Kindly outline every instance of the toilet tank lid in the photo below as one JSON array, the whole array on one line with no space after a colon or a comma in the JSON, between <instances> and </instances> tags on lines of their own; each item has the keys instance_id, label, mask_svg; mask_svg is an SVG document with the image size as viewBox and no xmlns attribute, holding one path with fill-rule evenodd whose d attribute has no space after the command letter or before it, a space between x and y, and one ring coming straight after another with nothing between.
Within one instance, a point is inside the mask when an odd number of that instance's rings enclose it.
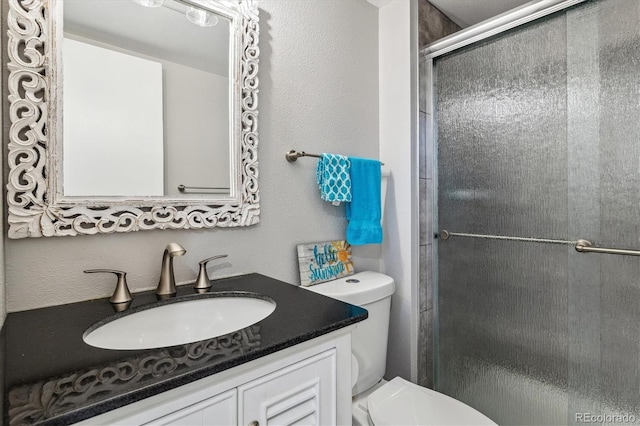
<instances>
[{"instance_id":1,"label":"toilet tank lid","mask_svg":"<svg viewBox=\"0 0 640 426\"><path fill-rule=\"evenodd\" d=\"M342 301L356 305L363 305L377 301L392 295L395 289L395 284L393 278L377 272L369 271L364 271L350 276L327 282L307 287L307 289Z\"/></svg>"}]
</instances>

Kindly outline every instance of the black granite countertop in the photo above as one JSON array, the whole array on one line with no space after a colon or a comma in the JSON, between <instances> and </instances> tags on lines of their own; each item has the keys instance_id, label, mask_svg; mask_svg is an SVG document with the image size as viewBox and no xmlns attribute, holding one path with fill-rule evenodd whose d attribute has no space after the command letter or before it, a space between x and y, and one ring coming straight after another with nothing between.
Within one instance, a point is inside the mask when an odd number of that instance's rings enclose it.
<instances>
[{"instance_id":1,"label":"black granite countertop","mask_svg":"<svg viewBox=\"0 0 640 426\"><path fill-rule=\"evenodd\" d=\"M249 274L213 281L211 292L234 291L254 292L267 296L276 302L276 309L271 315L256 324L220 337L182 345L150 350L110 350L91 347L82 340L83 333L92 325L115 314L108 298L8 314L2 330L3 382L3 416L5 425L50 424L68 424L80 421L239 365L366 319L366 309L344 303L259 274ZM135 294L130 309L157 302L153 291ZM195 294L192 286L180 286L177 298Z\"/></svg>"}]
</instances>

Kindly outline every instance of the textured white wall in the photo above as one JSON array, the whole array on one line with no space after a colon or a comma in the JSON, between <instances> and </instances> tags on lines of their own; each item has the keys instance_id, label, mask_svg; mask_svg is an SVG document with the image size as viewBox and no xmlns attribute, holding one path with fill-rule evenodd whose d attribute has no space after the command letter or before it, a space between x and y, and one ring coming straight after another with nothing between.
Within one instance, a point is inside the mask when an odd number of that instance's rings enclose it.
<instances>
[{"instance_id":1,"label":"textured white wall","mask_svg":"<svg viewBox=\"0 0 640 426\"><path fill-rule=\"evenodd\" d=\"M389 182L387 196L393 202L387 203L385 238L382 254L383 272L393 277L397 284L392 300L386 377L390 379L396 376L415 381L417 377L417 320L418 308L417 285L417 243L418 233L415 217L418 199L416 185L417 155L413 147L412 128L414 124L412 120L411 53L411 2L406 0L393 0L380 8L379 23L380 133L380 157L393 172Z\"/></svg>"},{"instance_id":2,"label":"textured white wall","mask_svg":"<svg viewBox=\"0 0 640 426\"><path fill-rule=\"evenodd\" d=\"M346 224L343 207L336 208L320 200L315 183L315 160L303 158L292 164L285 162L284 152L293 148L310 152L333 152L377 158L379 153L378 130L378 9L363 0L262 0L260 4L260 143L259 148L260 170L261 222L257 226L234 229L149 231L112 235L44 238L6 241L6 286L8 311L14 311L73 302L110 295L116 282L112 276L84 275L81 270L100 267L126 270L132 291L156 287L165 244L175 241L187 248L187 255L175 259L176 278L180 282L195 280L198 261L213 254L229 253L228 261L209 273L213 277L243 272L258 272L293 283L299 282L295 248L296 244L344 237ZM356 270L378 269L381 251L373 246L363 250L356 250ZM394 202L387 198L387 207Z\"/></svg>"}]
</instances>

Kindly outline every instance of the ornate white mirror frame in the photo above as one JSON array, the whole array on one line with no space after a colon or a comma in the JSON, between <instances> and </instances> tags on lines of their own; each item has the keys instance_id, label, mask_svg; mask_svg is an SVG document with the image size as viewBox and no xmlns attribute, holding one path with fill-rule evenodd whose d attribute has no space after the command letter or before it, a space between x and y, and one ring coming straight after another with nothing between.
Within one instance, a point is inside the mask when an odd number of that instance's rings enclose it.
<instances>
[{"instance_id":1,"label":"ornate white mirror frame","mask_svg":"<svg viewBox=\"0 0 640 426\"><path fill-rule=\"evenodd\" d=\"M84 199L64 197L61 188L61 136L62 111L60 99L62 93L59 71L62 18L58 0L8 0L9 111L11 124L9 132L8 155L9 168L7 190L9 237L14 239L32 237L110 233L157 229L191 229L255 225L259 220L259 204L257 146L259 26L257 0L189 0L213 11L220 11L229 17L235 38L231 50L235 63L230 80L233 85L231 122L234 141L230 156L235 179L231 182L230 196L219 198L114 197L108 198L93 197Z\"/></svg>"}]
</instances>

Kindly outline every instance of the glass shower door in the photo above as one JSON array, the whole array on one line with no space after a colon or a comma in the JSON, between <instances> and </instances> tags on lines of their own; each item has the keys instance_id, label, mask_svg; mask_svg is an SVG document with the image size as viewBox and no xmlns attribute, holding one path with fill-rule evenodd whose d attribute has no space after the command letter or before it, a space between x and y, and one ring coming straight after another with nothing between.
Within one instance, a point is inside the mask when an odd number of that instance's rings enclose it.
<instances>
[{"instance_id":1,"label":"glass shower door","mask_svg":"<svg viewBox=\"0 0 640 426\"><path fill-rule=\"evenodd\" d=\"M640 248L640 42L640 3L636 0L592 1L434 60L438 161L438 228L452 233L452 237L438 242L438 333L436 359L438 389L482 411L499 424L568 424L588 422L588 417L602 415L605 423L617 424L630 416L640 421L640 257L577 253L574 241L584 238L605 247Z\"/></svg>"}]
</instances>

